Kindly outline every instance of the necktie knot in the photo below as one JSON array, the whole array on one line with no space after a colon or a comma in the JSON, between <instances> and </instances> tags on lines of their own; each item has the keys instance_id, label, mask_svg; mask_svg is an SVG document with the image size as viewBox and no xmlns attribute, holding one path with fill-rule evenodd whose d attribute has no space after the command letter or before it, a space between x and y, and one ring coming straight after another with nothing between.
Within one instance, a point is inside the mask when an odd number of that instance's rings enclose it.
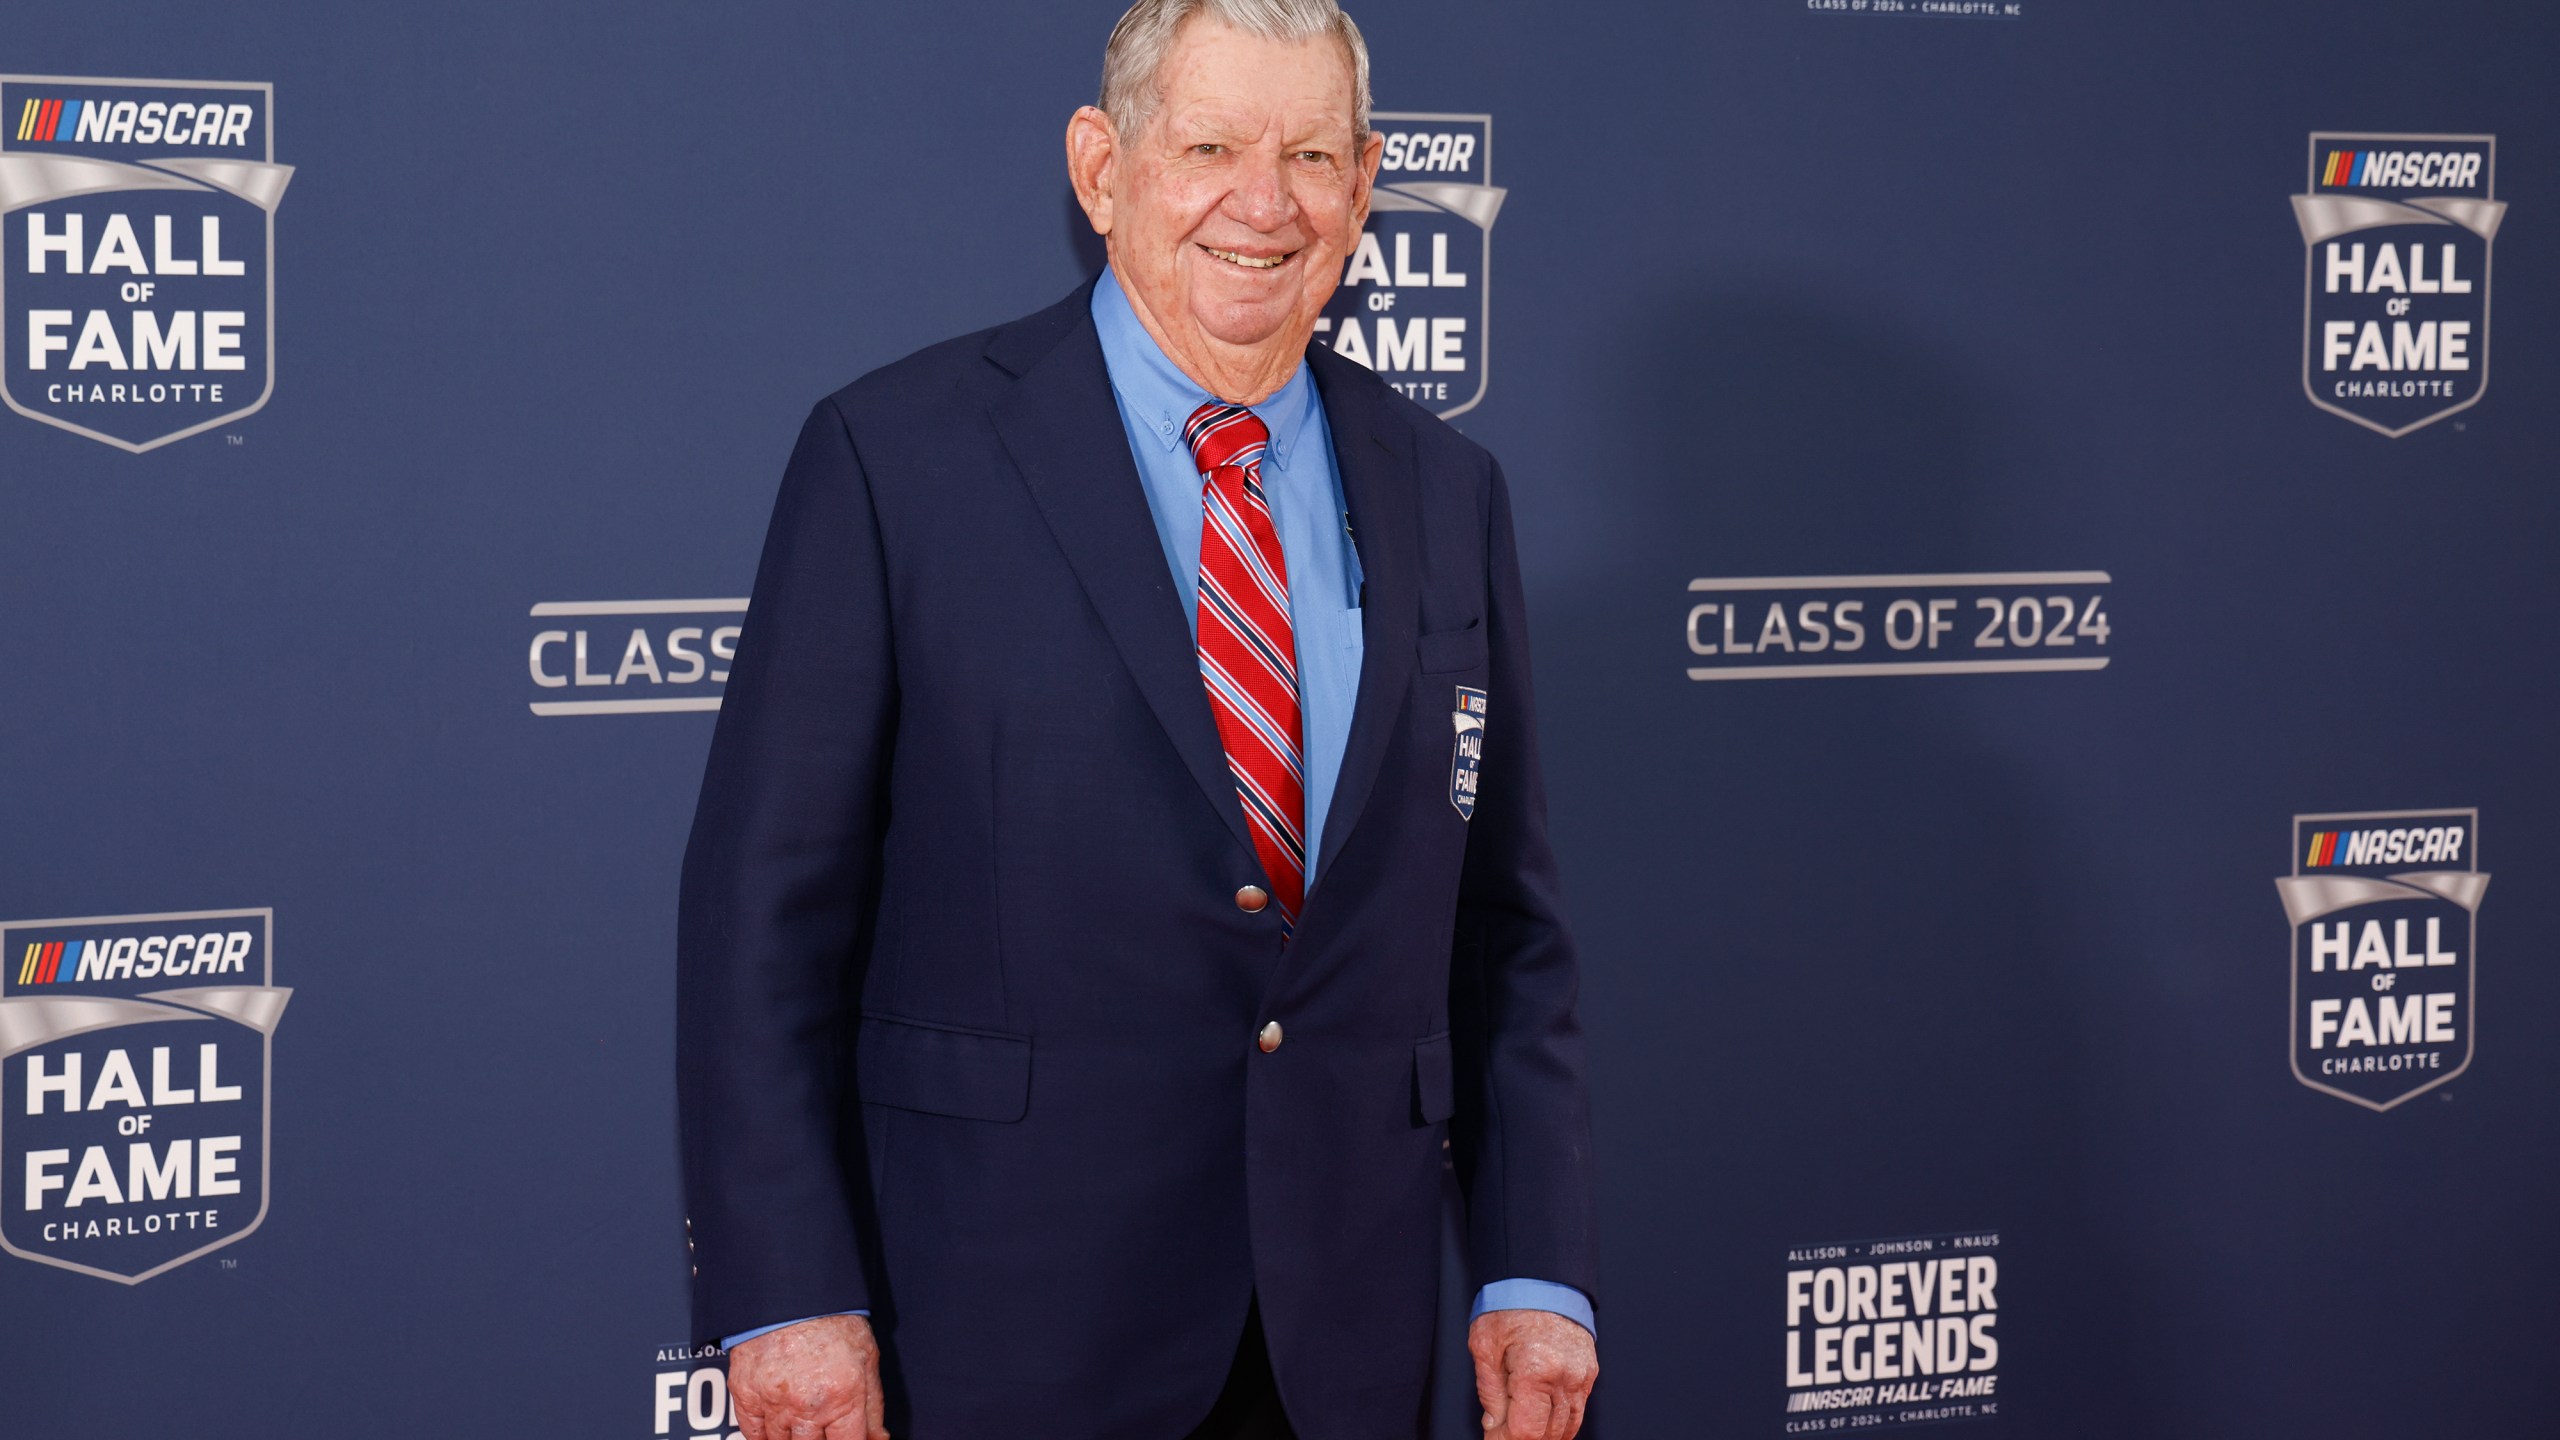
<instances>
[{"instance_id":1,"label":"necktie knot","mask_svg":"<svg viewBox=\"0 0 2560 1440\"><path fill-rule=\"evenodd\" d=\"M1245 467L1259 459L1268 446L1269 432L1264 423L1248 408L1210 400L1194 411L1184 425L1184 437L1200 473L1207 474L1221 467Z\"/></svg>"}]
</instances>

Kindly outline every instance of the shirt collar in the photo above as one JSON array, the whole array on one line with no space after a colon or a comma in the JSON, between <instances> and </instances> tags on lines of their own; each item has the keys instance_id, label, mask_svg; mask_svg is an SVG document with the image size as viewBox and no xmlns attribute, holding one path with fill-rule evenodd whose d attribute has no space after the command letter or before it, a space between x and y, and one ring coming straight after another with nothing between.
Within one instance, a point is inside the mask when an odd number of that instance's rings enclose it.
<instances>
[{"instance_id":1,"label":"shirt collar","mask_svg":"<svg viewBox=\"0 0 2560 1440\"><path fill-rule=\"evenodd\" d=\"M1194 411L1213 397L1170 360L1139 320L1114 273L1106 266L1094 289L1091 307L1112 386L1120 401L1168 451L1183 447L1182 428ZM1286 471L1316 407L1310 368L1302 360L1287 382L1269 398L1250 408L1269 430L1269 459L1279 470Z\"/></svg>"}]
</instances>

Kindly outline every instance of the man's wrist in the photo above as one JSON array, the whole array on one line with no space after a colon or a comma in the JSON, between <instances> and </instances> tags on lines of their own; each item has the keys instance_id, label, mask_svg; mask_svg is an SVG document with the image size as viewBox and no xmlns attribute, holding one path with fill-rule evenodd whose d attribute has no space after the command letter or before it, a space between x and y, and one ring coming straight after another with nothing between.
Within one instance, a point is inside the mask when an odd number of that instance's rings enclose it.
<instances>
[{"instance_id":1,"label":"man's wrist","mask_svg":"<svg viewBox=\"0 0 2560 1440\"><path fill-rule=\"evenodd\" d=\"M1540 1310L1572 1320L1596 1338L1596 1320L1590 1298L1577 1288L1554 1282L1524 1278L1515 1278L1491 1282L1479 1290L1470 1313L1470 1321L1490 1311L1510 1309Z\"/></svg>"},{"instance_id":2,"label":"man's wrist","mask_svg":"<svg viewBox=\"0 0 2560 1440\"><path fill-rule=\"evenodd\" d=\"M870 1313L867 1309L854 1309L801 1318L767 1325L723 1337L721 1343L723 1350L730 1350L745 1342L796 1324L806 1323L811 1320L841 1315L868 1317Z\"/></svg>"}]
</instances>

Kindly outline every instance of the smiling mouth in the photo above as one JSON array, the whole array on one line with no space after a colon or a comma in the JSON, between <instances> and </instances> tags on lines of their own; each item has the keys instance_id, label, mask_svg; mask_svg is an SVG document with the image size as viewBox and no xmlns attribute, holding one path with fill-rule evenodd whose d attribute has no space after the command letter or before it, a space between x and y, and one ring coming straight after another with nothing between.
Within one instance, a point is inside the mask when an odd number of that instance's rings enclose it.
<instances>
[{"instance_id":1,"label":"smiling mouth","mask_svg":"<svg viewBox=\"0 0 2560 1440\"><path fill-rule=\"evenodd\" d=\"M1284 265L1299 252L1293 251L1271 256L1250 256L1239 252L1201 245L1201 249L1219 260L1242 267L1255 270L1272 270Z\"/></svg>"}]
</instances>

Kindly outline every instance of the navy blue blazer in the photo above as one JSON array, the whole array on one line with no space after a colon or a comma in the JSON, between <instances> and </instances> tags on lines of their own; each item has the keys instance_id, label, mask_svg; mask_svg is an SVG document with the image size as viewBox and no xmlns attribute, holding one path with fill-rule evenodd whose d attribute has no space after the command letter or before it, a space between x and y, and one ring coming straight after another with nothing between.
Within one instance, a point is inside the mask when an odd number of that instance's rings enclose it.
<instances>
[{"instance_id":1,"label":"navy blue blazer","mask_svg":"<svg viewBox=\"0 0 2560 1440\"><path fill-rule=\"evenodd\" d=\"M1342 773L1296 934L1235 898L1261 876L1108 381L1085 290L1040 314L890 364L816 405L785 473L715 735L684 866L679 941L679 1089L698 1335L708 1338L811 1314L869 1307L882 1340L893 1430L910 1440L1051 1433L1062 1415L1097 1435L1179 1437L1208 1411L1257 1294L1285 1404L1307 1440L1414 1435L1435 1328L1443 1139L1453 1139L1476 1277L1534 1276L1598 1293L1577 964L1548 847L1513 526L1501 471L1486 452L1322 345L1310 348L1366 580L1364 664ZM1485 692L1479 784L1470 818L1452 800L1457 687ZM1276 1020L1284 1041L1265 1054L1256 1033Z\"/></svg>"}]
</instances>

